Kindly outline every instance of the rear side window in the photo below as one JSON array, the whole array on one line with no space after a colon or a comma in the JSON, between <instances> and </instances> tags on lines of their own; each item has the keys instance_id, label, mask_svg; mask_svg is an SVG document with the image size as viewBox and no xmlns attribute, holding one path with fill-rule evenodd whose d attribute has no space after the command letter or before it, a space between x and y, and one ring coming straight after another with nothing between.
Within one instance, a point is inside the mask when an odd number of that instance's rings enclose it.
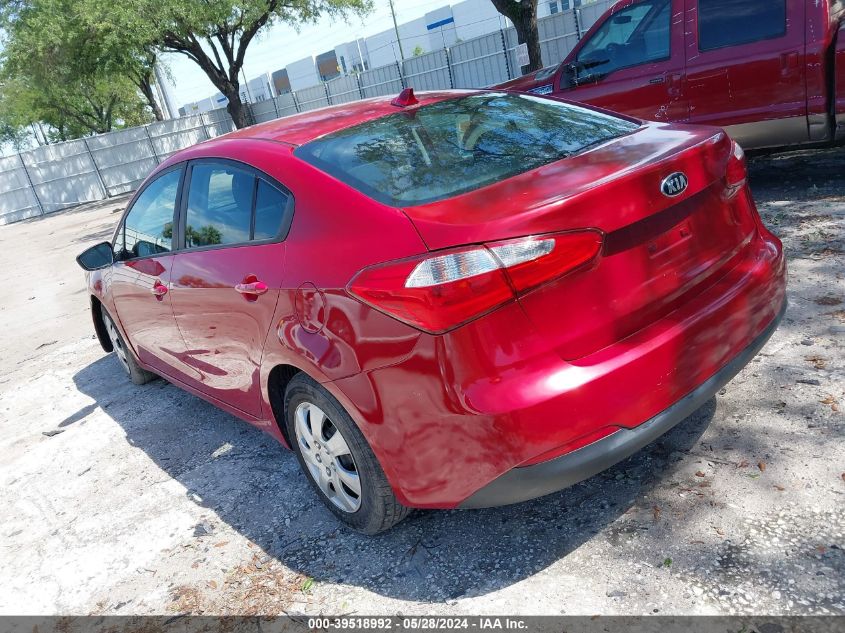
<instances>
[{"instance_id":1,"label":"rear side window","mask_svg":"<svg viewBox=\"0 0 845 633\"><path fill-rule=\"evenodd\" d=\"M250 233L253 198L256 180L253 175L245 171L225 165L199 163L192 167L185 226L185 243L188 248L204 246L232 244L250 241Z\"/></svg>"},{"instance_id":2,"label":"rear side window","mask_svg":"<svg viewBox=\"0 0 845 633\"><path fill-rule=\"evenodd\" d=\"M386 116L323 136L298 148L296 155L374 199L393 206L412 206L444 199L489 185L535 168L570 156L591 146L635 130L638 126L632 122L583 108L536 96L504 93L483 93L436 103Z\"/></svg>"},{"instance_id":3,"label":"rear side window","mask_svg":"<svg viewBox=\"0 0 845 633\"><path fill-rule=\"evenodd\" d=\"M160 176L149 184L140 194L125 218L123 229L115 245L121 259L149 256L170 251L172 241L174 213L178 196L182 170L175 169Z\"/></svg>"},{"instance_id":4,"label":"rear side window","mask_svg":"<svg viewBox=\"0 0 845 633\"><path fill-rule=\"evenodd\" d=\"M698 0L699 49L703 51L749 43L783 36L786 32L786 0Z\"/></svg>"},{"instance_id":5,"label":"rear side window","mask_svg":"<svg viewBox=\"0 0 845 633\"><path fill-rule=\"evenodd\" d=\"M287 195L276 188L259 179L256 194L254 232L253 239L258 240L274 238L279 234L289 199Z\"/></svg>"}]
</instances>

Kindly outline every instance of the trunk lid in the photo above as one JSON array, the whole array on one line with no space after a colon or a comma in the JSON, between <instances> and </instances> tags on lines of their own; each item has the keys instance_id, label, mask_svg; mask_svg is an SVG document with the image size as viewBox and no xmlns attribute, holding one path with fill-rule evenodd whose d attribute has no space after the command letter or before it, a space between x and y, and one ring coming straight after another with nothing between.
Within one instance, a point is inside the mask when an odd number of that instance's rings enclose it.
<instances>
[{"instance_id":1,"label":"trunk lid","mask_svg":"<svg viewBox=\"0 0 845 633\"><path fill-rule=\"evenodd\" d=\"M580 358L624 338L667 314L714 281L752 236L756 225L743 191L728 200L725 174L732 148L731 140L722 132L711 128L685 128L649 123L636 132L603 144L599 147L472 192L438 202L404 209L431 250L559 231L595 228L604 234L603 252L593 267L564 276L520 297L519 301L536 329L568 360ZM664 179L683 172L689 184L679 195L669 196L660 191Z\"/></svg>"}]
</instances>

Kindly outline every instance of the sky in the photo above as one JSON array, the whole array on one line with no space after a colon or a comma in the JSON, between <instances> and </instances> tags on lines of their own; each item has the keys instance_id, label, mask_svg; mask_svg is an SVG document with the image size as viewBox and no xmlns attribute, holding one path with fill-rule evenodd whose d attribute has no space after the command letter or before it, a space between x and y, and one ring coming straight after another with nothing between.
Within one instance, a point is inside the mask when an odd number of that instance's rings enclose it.
<instances>
[{"instance_id":1,"label":"sky","mask_svg":"<svg viewBox=\"0 0 845 633\"><path fill-rule=\"evenodd\" d=\"M279 24L273 25L262 33L250 44L245 58L244 71L246 78L250 79L265 72L272 72L309 55L316 55L332 49L337 45L351 41L358 37L367 37L394 27L387 0L375 0L375 10L363 18L351 15L346 23L342 18L324 18L315 23L302 26L298 32L290 26ZM176 107L211 96L218 91L195 63L180 54L169 54L162 57L167 69ZM397 22L401 24L421 17L427 12L449 3L449 0L394 0Z\"/></svg>"}]
</instances>

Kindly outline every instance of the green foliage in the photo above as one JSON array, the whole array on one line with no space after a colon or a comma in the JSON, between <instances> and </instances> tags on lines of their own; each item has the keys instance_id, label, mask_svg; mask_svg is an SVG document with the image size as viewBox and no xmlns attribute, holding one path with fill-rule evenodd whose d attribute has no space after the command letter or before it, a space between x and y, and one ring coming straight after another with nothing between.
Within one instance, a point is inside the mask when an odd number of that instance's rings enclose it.
<instances>
[{"instance_id":1,"label":"green foliage","mask_svg":"<svg viewBox=\"0 0 845 633\"><path fill-rule=\"evenodd\" d=\"M153 66L158 52L176 52L190 57L229 100L229 110L238 128L249 124L239 96L240 75L248 46L260 32L273 23L286 23L296 26L327 16L345 17L370 11L372 0L5 0L0 3L0 31L8 36L0 60L0 82L3 86L3 110L0 114L0 130L9 130L3 137L16 138L28 124L45 123L49 137L62 140L148 122L151 113L160 119L153 96Z\"/></svg>"},{"instance_id":2,"label":"green foliage","mask_svg":"<svg viewBox=\"0 0 845 633\"><path fill-rule=\"evenodd\" d=\"M47 134L54 140L64 140L89 134L107 132L119 127L136 125L150 120L138 90L138 84L130 77L130 69L137 69L140 62L131 62L126 55L109 57L109 50L101 47L97 36L96 15L85 13L86 3L73 0L19 0L3 3L0 12L0 26L8 35L0 60L0 81L3 85L3 122L17 129L29 124L42 123L47 126Z\"/></svg>"},{"instance_id":3,"label":"green foliage","mask_svg":"<svg viewBox=\"0 0 845 633\"><path fill-rule=\"evenodd\" d=\"M126 0L119 2L112 0L80 0L96 8L92 11L101 16L101 36L116 44L130 42L132 47L183 54L196 63L209 79L229 100L229 111L238 127L248 124L239 96L240 76L247 49L257 35L274 23L285 23L297 26L325 16L343 17L353 14L363 14L371 9L373 0L234 0Z\"/></svg>"},{"instance_id":4,"label":"green foliage","mask_svg":"<svg viewBox=\"0 0 845 633\"><path fill-rule=\"evenodd\" d=\"M193 246L200 246L217 245L222 243L222 233L215 227L211 225L202 226L197 230L188 224L185 231L186 243Z\"/></svg>"},{"instance_id":5,"label":"green foliage","mask_svg":"<svg viewBox=\"0 0 845 633\"><path fill-rule=\"evenodd\" d=\"M420 45L416 45L412 52L412 56L417 57L423 55L425 51L424 50Z\"/></svg>"}]
</instances>

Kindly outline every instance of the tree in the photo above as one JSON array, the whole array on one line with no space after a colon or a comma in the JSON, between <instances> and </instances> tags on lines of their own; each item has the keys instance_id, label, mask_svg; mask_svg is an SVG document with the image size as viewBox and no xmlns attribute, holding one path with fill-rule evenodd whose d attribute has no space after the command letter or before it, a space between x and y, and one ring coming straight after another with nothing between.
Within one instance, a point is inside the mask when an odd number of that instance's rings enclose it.
<instances>
[{"instance_id":1,"label":"tree","mask_svg":"<svg viewBox=\"0 0 845 633\"><path fill-rule=\"evenodd\" d=\"M538 0L492 0L493 4L499 13L508 18L514 24L519 44L527 44L529 59L529 66L521 68L523 73L533 72L542 68L540 41L537 20L537 10Z\"/></svg>"},{"instance_id":2,"label":"tree","mask_svg":"<svg viewBox=\"0 0 845 633\"><path fill-rule=\"evenodd\" d=\"M326 16L346 16L351 13L362 14L370 10L373 0L126 0L118 3L113 0L91 0L99 5L99 13L103 22L111 24L117 33L133 42L142 42L163 52L171 52L184 55L196 63L214 85L228 100L227 108L237 128L245 127L249 122L240 95L241 75L247 50L256 37L271 24L282 22L296 26Z\"/></svg>"},{"instance_id":3,"label":"tree","mask_svg":"<svg viewBox=\"0 0 845 633\"><path fill-rule=\"evenodd\" d=\"M66 140L94 133L109 132L117 127L135 125L149 121L136 84L130 78L129 56L123 52L115 59L107 58L96 32L94 15L86 14L84 0L8 0L0 6L0 26L7 35L0 61L0 80L4 85L4 103L15 115L13 125L46 124L48 137L54 140ZM135 68L142 63L139 56L134 63Z\"/></svg>"}]
</instances>

